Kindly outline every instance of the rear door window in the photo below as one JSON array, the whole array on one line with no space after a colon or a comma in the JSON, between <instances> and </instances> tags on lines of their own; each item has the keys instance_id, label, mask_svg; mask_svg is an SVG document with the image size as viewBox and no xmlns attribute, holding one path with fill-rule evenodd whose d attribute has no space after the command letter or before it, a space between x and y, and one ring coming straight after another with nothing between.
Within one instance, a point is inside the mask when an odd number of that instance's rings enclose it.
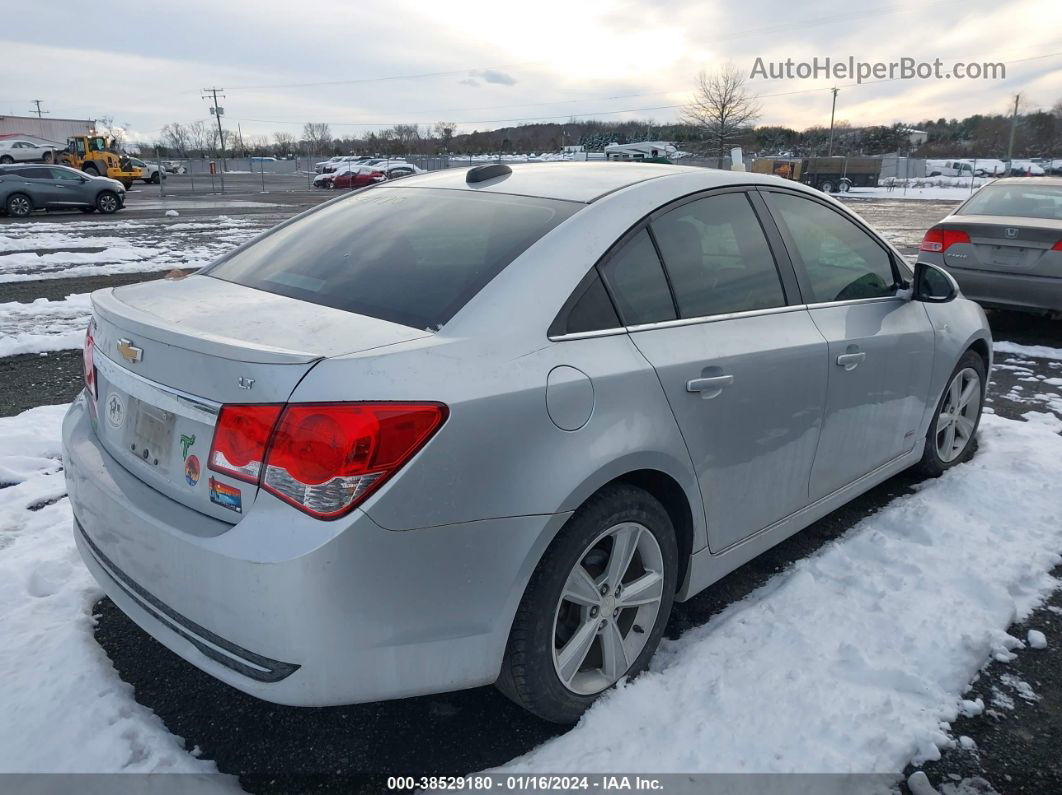
<instances>
[{"instance_id":1,"label":"rear door window","mask_svg":"<svg viewBox=\"0 0 1062 795\"><path fill-rule=\"evenodd\" d=\"M742 193L727 193L685 203L654 220L651 226L669 274L681 318L691 318L785 306L786 300L778 270L764 234L746 195Z\"/></svg>"},{"instance_id":2,"label":"rear door window","mask_svg":"<svg viewBox=\"0 0 1062 795\"><path fill-rule=\"evenodd\" d=\"M279 228L245 249L241 249L204 271L208 276L417 328L436 330L450 320L476 293L530 246L585 205L573 202L499 194L479 194L469 191L414 188L373 189L333 203Z\"/></svg>"}]
</instances>

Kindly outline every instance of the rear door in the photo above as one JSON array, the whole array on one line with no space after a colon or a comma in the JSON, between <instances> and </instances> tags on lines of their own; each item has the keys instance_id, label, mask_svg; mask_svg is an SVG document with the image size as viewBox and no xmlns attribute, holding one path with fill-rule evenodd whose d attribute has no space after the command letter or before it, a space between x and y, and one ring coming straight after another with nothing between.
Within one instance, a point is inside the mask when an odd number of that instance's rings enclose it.
<instances>
[{"instance_id":1,"label":"rear door","mask_svg":"<svg viewBox=\"0 0 1062 795\"><path fill-rule=\"evenodd\" d=\"M58 206L62 204L62 191L56 186L49 167L31 167L19 169L18 174L24 180L35 207Z\"/></svg>"},{"instance_id":2,"label":"rear door","mask_svg":"<svg viewBox=\"0 0 1062 795\"><path fill-rule=\"evenodd\" d=\"M825 202L789 191L763 191L788 248L812 320L829 344L828 389L825 418L810 481L810 498L821 498L908 451L918 442L917 430L927 406L934 347L934 332L924 307L902 291L906 275L888 247L853 218Z\"/></svg>"},{"instance_id":3,"label":"rear door","mask_svg":"<svg viewBox=\"0 0 1062 795\"><path fill-rule=\"evenodd\" d=\"M826 377L826 343L800 303L788 262L777 264L747 192L741 190L714 192L662 209L604 265L604 275L636 345L655 368L691 454L705 504L710 549L723 550L808 504L808 484L825 399Z\"/></svg>"}]
</instances>

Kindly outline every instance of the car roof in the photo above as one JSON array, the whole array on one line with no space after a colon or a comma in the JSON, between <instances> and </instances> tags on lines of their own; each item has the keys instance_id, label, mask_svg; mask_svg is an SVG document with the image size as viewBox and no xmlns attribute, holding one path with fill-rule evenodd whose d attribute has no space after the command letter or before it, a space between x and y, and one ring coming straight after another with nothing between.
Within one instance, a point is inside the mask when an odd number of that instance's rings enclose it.
<instances>
[{"instance_id":1,"label":"car roof","mask_svg":"<svg viewBox=\"0 0 1062 795\"><path fill-rule=\"evenodd\" d=\"M397 183L383 183L374 189L438 188L470 190L590 203L612 192L649 180L697 173L703 177L705 188L737 184L762 183L778 183L780 178L744 172L735 172L698 167L619 161L578 162L555 161L541 163L515 164L511 166L511 174L470 185L465 181L469 168L459 167L408 177Z\"/></svg>"},{"instance_id":2,"label":"car roof","mask_svg":"<svg viewBox=\"0 0 1062 795\"><path fill-rule=\"evenodd\" d=\"M988 185L1023 185L1033 187L1046 185L1052 187L1062 187L1062 177L1045 176L1029 177L1017 177L1011 177L996 179Z\"/></svg>"}]
</instances>

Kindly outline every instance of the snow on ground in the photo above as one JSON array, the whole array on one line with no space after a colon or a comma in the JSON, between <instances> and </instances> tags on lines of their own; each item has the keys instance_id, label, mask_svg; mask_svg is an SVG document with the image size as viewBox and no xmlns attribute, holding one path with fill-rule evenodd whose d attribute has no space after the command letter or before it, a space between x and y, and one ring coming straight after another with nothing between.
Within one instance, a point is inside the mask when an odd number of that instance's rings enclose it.
<instances>
[{"instance_id":1,"label":"snow on ground","mask_svg":"<svg viewBox=\"0 0 1062 795\"><path fill-rule=\"evenodd\" d=\"M72 222L61 224L44 222L6 225L0 238L0 283L81 276L90 276L202 267L231 248L250 239L272 225L275 219L261 218L234 218L223 216L204 222L174 222L167 219Z\"/></svg>"},{"instance_id":2,"label":"snow on ground","mask_svg":"<svg viewBox=\"0 0 1062 795\"><path fill-rule=\"evenodd\" d=\"M507 771L898 772L909 762L938 758L939 748L953 743L947 727L963 707L960 697L989 656L1005 656L1023 643L1005 633L1008 624L1028 614L1059 583L1048 574L1062 559L1061 496L1056 486L1062 479L1062 420L1031 412L1026 423L985 415L981 428L981 450L972 462L922 484L914 496L898 499L810 558L802 560L745 599L660 650L649 673L606 696L570 731L502 767ZM1015 692L1030 695L1017 682Z\"/></svg>"},{"instance_id":3,"label":"snow on ground","mask_svg":"<svg viewBox=\"0 0 1062 795\"><path fill-rule=\"evenodd\" d=\"M0 357L26 353L37 353L80 348L83 343L91 309L90 294L71 294L61 301L51 301L42 298L30 303L14 302L0 303Z\"/></svg>"},{"instance_id":4,"label":"snow on ground","mask_svg":"<svg viewBox=\"0 0 1062 795\"><path fill-rule=\"evenodd\" d=\"M993 346L994 357L1002 360L1001 354L1015 354L1021 356L1051 359L1062 361L1062 349L1039 345L1023 345L1007 341L994 341Z\"/></svg>"},{"instance_id":5,"label":"snow on ground","mask_svg":"<svg viewBox=\"0 0 1062 795\"><path fill-rule=\"evenodd\" d=\"M899 772L910 759L932 758L949 742L947 721L980 706L960 696L989 655L1005 656L1022 643L1005 632L1010 622L1027 614L1056 583L1049 575L1062 544L1057 485L1062 476L1062 420L1031 412L1026 423L985 415L980 452L972 462L922 485L914 496L900 498L700 627L663 646L649 673L602 699L574 730L505 765L505 770ZM151 711L137 704L93 639L91 607L101 593L79 561L70 530L71 517L61 473L59 431L64 406L50 406L0 420L0 506L0 678L4 708L0 713L0 771L212 771L212 764L189 755ZM997 705L1036 694L1017 679L1000 692Z\"/></svg>"},{"instance_id":6,"label":"snow on ground","mask_svg":"<svg viewBox=\"0 0 1062 795\"><path fill-rule=\"evenodd\" d=\"M131 686L119 681L102 649L93 641L92 606L102 593L81 562L73 544L70 513L60 459L60 425L66 406L43 406L14 417L0 418L0 605L0 704L0 772L177 772L206 774L217 771L213 763L192 757L151 711L135 702Z\"/></svg>"},{"instance_id":7,"label":"snow on ground","mask_svg":"<svg viewBox=\"0 0 1062 795\"><path fill-rule=\"evenodd\" d=\"M852 199L873 199L942 200L964 201L972 195L968 182L964 187L954 186L938 186L934 185L908 186L905 191L903 185L853 188L847 193L835 195L839 198Z\"/></svg>"}]
</instances>

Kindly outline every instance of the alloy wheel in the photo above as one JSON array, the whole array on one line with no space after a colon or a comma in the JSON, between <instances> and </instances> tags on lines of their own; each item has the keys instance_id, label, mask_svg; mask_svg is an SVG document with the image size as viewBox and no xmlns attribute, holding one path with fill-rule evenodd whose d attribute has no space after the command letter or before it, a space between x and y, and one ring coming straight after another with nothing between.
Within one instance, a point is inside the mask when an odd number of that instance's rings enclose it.
<instances>
[{"instance_id":1,"label":"alloy wheel","mask_svg":"<svg viewBox=\"0 0 1062 795\"><path fill-rule=\"evenodd\" d=\"M579 695L593 695L608 688L626 674L642 652L655 625L663 597L663 555L655 536L641 523L625 522L608 528L585 549L567 578L556 608L553 629L553 662L557 675L566 688Z\"/></svg>"},{"instance_id":2,"label":"alloy wheel","mask_svg":"<svg viewBox=\"0 0 1062 795\"><path fill-rule=\"evenodd\" d=\"M965 368L955 375L948 388L946 396L937 419L935 439L937 454L942 462L949 463L959 457L972 439L975 429L981 402L981 383L979 374L973 368Z\"/></svg>"},{"instance_id":3,"label":"alloy wheel","mask_svg":"<svg viewBox=\"0 0 1062 795\"><path fill-rule=\"evenodd\" d=\"M98 202L100 210L105 213L111 213L116 211L117 207L117 200L113 195L105 194L99 198Z\"/></svg>"},{"instance_id":4,"label":"alloy wheel","mask_svg":"<svg viewBox=\"0 0 1062 795\"><path fill-rule=\"evenodd\" d=\"M8 210L9 214L15 217L24 217L29 215L33 209L29 199L24 196L18 195L11 198L8 203Z\"/></svg>"}]
</instances>

